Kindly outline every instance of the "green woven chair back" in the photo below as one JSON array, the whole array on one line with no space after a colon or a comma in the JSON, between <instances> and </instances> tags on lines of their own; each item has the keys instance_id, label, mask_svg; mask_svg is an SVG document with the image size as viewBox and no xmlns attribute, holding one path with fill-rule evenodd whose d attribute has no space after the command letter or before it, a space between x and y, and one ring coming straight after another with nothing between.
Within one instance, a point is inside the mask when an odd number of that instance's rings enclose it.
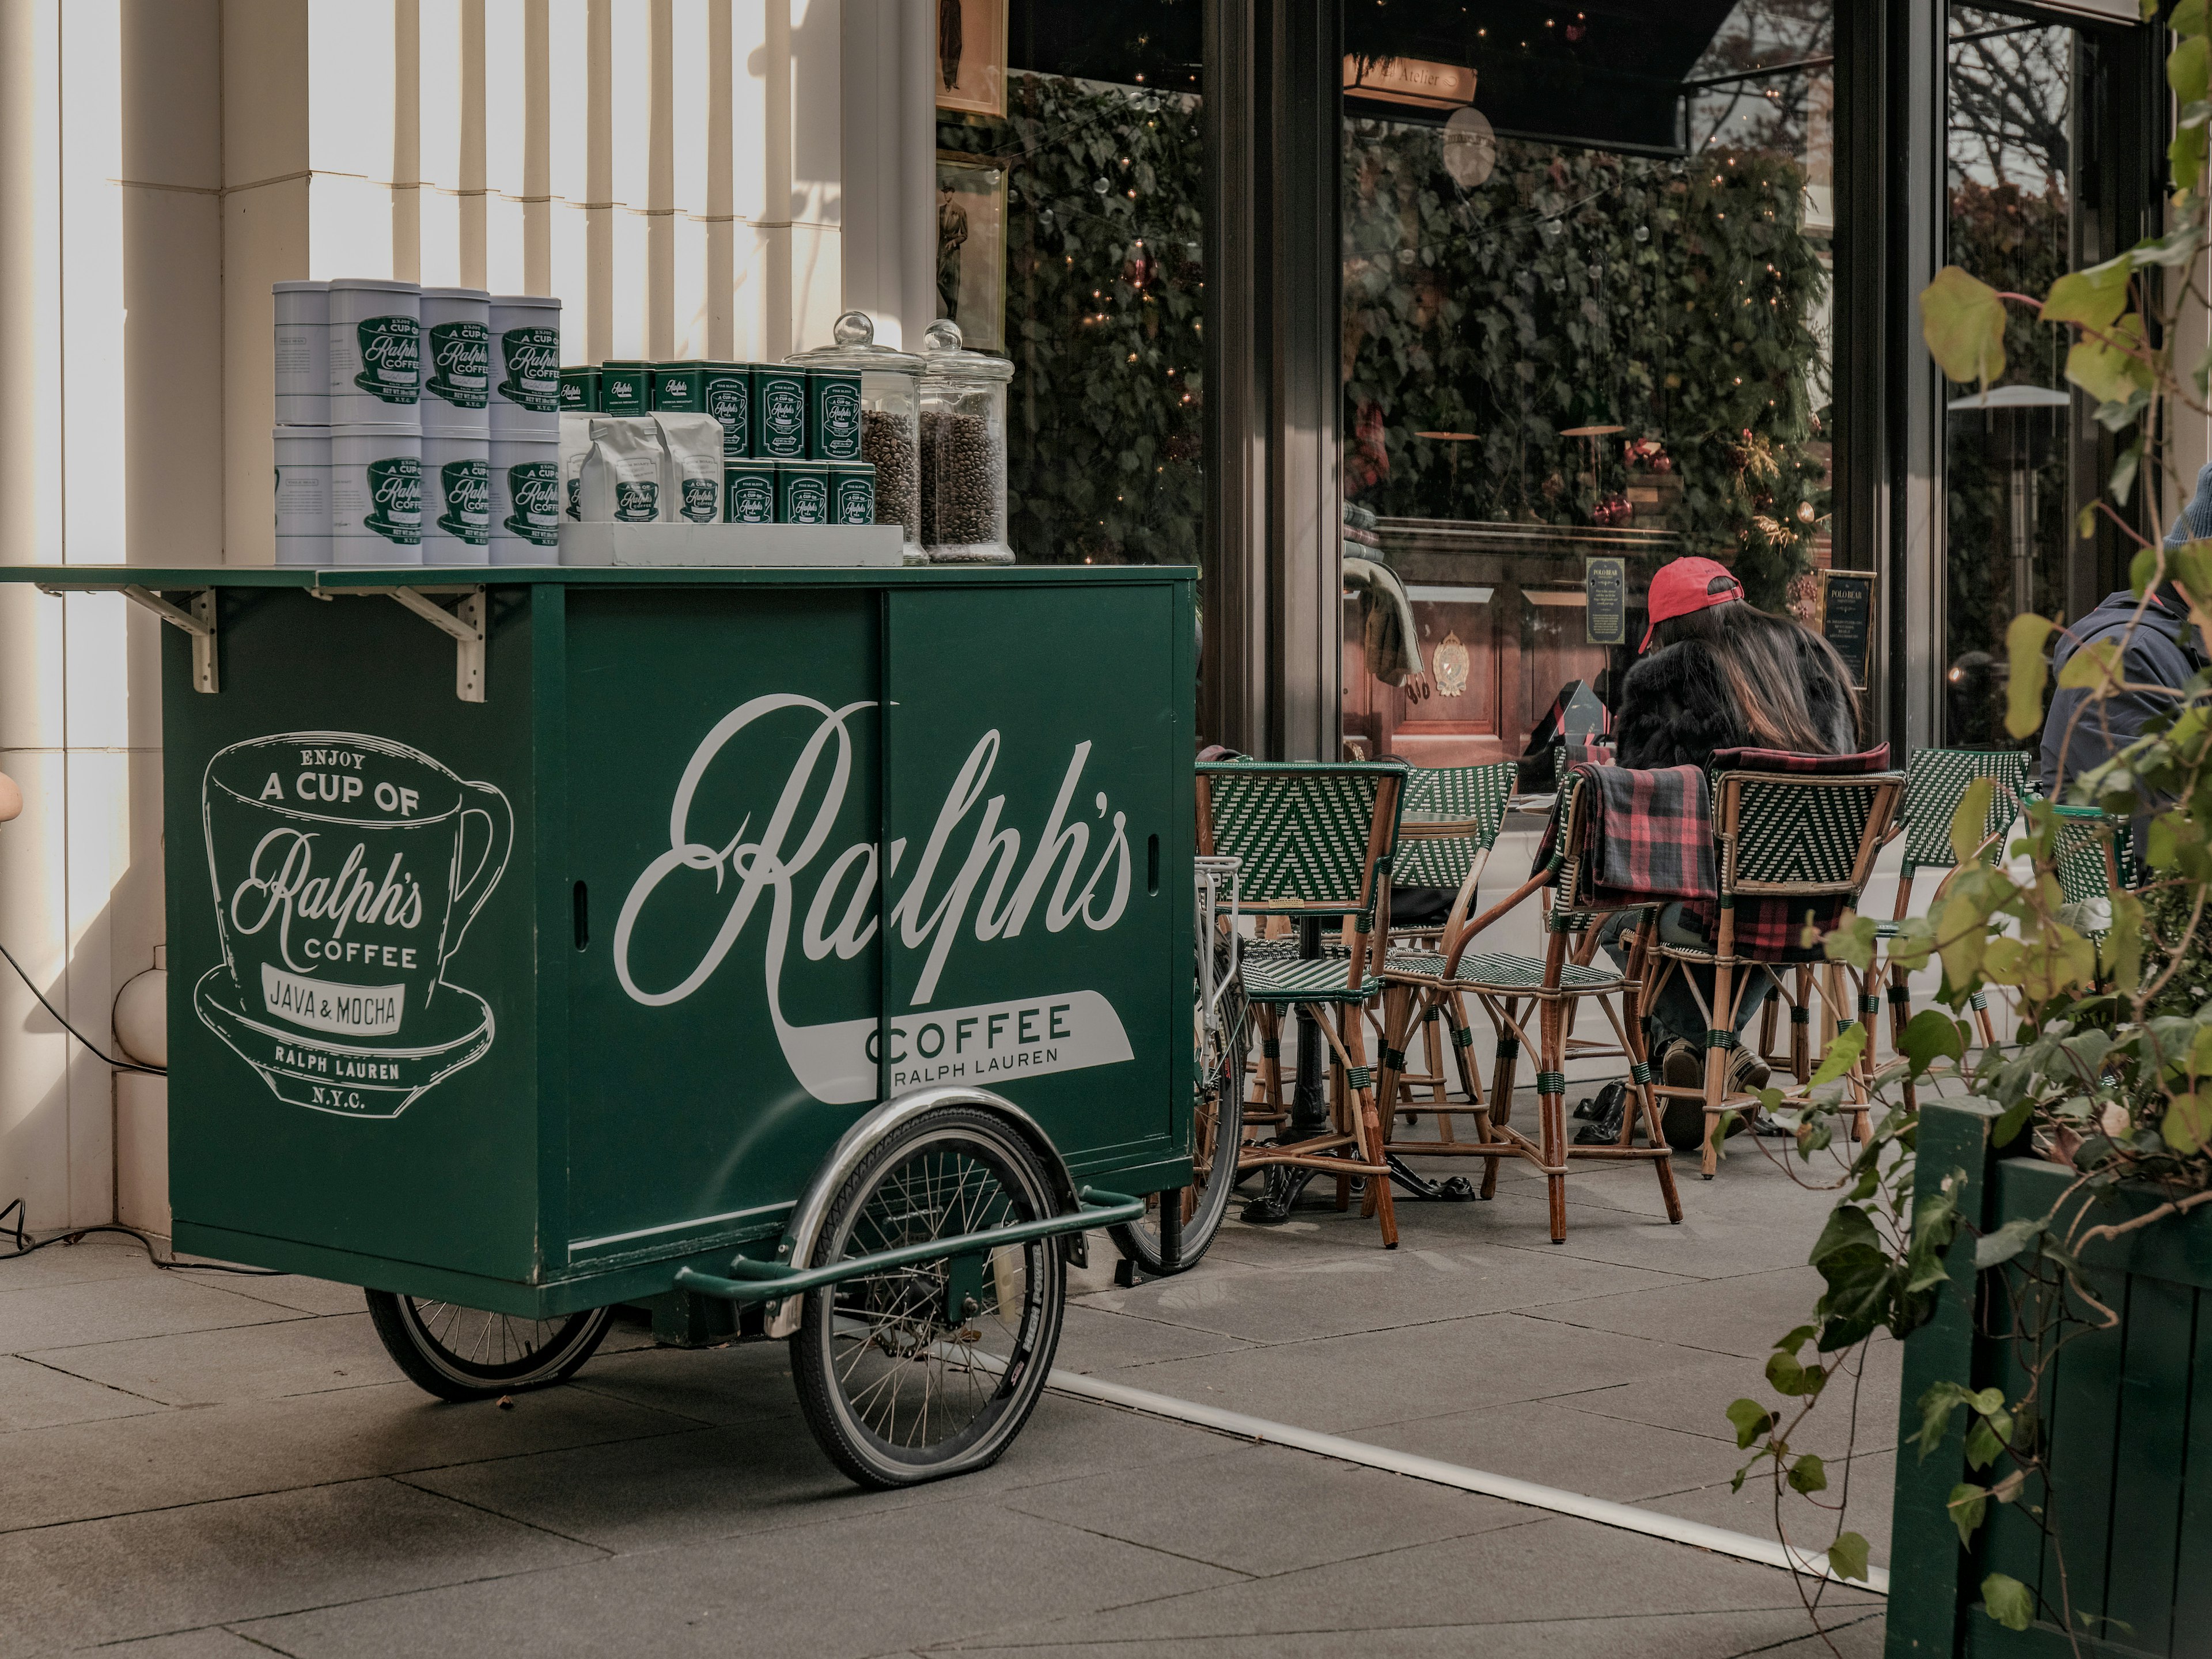
<instances>
[{"instance_id":1,"label":"green woven chair back","mask_svg":"<svg viewBox=\"0 0 2212 1659\"><path fill-rule=\"evenodd\" d=\"M1737 891L1807 895L1856 891L1863 878L1857 862L1873 816L1893 794L1898 773L1842 775L1728 772L1715 780L1715 822L1721 833L1720 889L1724 900ZM1736 833L1731 837L1725 832L1733 805Z\"/></svg>"},{"instance_id":2,"label":"green woven chair back","mask_svg":"<svg viewBox=\"0 0 2212 1659\"><path fill-rule=\"evenodd\" d=\"M1199 764L1200 810L1211 831L1212 854L1239 858L1243 908L1249 912L1370 917L1379 879L1386 879L1395 847L1407 766L1395 761L1363 763L1212 763ZM1379 836L1376 833L1378 808L1385 813Z\"/></svg>"},{"instance_id":3,"label":"green woven chair back","mask_svg":"<svg viewBox=\"0 0 2212 1659\"><path fill-rule=\"evenodd\" d=\"M2054 842L2054 863L2063 902L2070 904L2111 896L2112 869L2106 862L2106 847L2109 842L2122 885L2132 887L2139 884L2129 821L2111 817L2093 805L2057 805L2057 826Z\"/></svg>"},{"instance_id":4,"label":"green woven chair back","mask_svg":"<svg viewBox=\"0 0 2212 1659\"><path fill-rule=\"evenodd\" d=\"M1516 769L1511 761L1462 767L1410 769L1405 788L1404 817L1407 822L1393 862L1392 878L1395 885L1430 887L1457 891L1479 856L1496 843ZM1440 835L1412 832L1411 821L1419 818L1456 820L1454 833Z\"/></svg>"},{"instance_id":5,"label":"green woven chair back","mask_svg":"<svg viewBox=\"0 0 2212 1659\"><path fill-rule=\"evenodd\" d=\"M1908 767L1905 806L1906 836L1903 860L1905 871L1948 867L1957 862L1950 837L1951 822L1969 787L1979 778L1994 781L1990 808L1978 840L1996 835L2015 819L2029 788L2031 757L2026 750L1980 750L1929 747L1914 751Z\"/></svg>"}]
</instances>

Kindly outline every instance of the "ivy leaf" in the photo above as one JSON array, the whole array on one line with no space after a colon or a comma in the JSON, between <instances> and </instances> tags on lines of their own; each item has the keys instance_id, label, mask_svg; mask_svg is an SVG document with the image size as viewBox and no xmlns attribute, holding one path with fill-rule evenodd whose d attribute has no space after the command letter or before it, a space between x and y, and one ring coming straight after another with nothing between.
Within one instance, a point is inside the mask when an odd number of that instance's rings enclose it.
<instances>
[{"instance_id":1,"label":"ivy leaf","mask_svg":"<svg viewBox=\"0 0 2212 1659\"><path fill-rule=\"evenodd\" d=\"M1984 1486L1961 1482L1953 1487L1947 1500L1947 1512L1958 1531L1962 1547L1970 1547L1972 1534L1981 1523L1986 1511L1989 1492Z\"/></svg>"},{"instance_id":2,"label":"ivy leaf","mask_svg":"<svg viewBox=\"0 0 2212 1659\"><path fill-rule=\"evenodd\" d=\"M2173 1097L2160 1122L2160 1134L2166 1145L2179 1153L2190 1154L2200 1151L2212 1135L2212 1097L2202 1092L2191 1092Z\"/></svg>"},{"instance_id":3,"label":"ivy leaf","mask_svg":"<svg viewBox=\"0 0 2212 1659\"><path fill-rule=\"evenodd\" d=\"M1948 836L1957 865L1970 863L1988 831L1988 822L1994 797L1995 780L1983 776L1971 782L1952 816Z\"/></svg>"},{"instance_id":4,"label":"ivy leaf","mask_svg":"<svg viewBox=\"0 0 2212 1659\"><path fill-rule=\"evenodd\" d=\"M1747 1449L1771 1429L1774 1424L1774 1417L1755 1401L1740 1397L1726 1408L1726 1416L1736 1428L1739 1449Z\"/></svg>"},{"instance_id":5,"label":"ivy leaf","mask_svg":"<svg viewBox=\"0 0 2212 1659\"><path fill-rule=\"evenodd\" d=\"M1916 1079L1925 1073L1939 1058L1962 1060L1966 1049L1960 1024L1941 1010L1930 1008L1914 1016L1897 1041L1897 1048L1911 1063L1911 1076Z\"/></svg>"},{"instance_id":6,"label":"ivy leaf","mask_svg":"<svg viewBox=\"0 0 2212 1659\"><path fill-rule=\"evenodd\" d=\"M1764 1372L1771 1386L1785 1397L1809 1396L1818 1394L1826 1380L1826 1372L1819 1364L1806 1367L1788 1352L1778 1352L1770 1354Z\"/></svg>"},{"instance_id":7,"label":"ivy leaf","mask_svg":"<svg viewBox=\"0 0 2212 1659\"><path fill-rule=\"evenodd\" d=\"M2101 330L2113 322L2125 309L2129 281L2134 264L2132 253L2124 253L2109 261L2063 276L2051 287L2039 315L2042 321L2079 324Z\"/></svg>"},{"instance_id":8,"label":"ivy leaf","mask_svg":"<svg viewBox=\"0 0 2212 1659\"><path fill-rule=\"evenodd\" d=\"M1974 1262L1978 1273L2011 1261L2039 1237L2044 1230L2040 1218L2012 1220L1976 1240Z\"/></svg>"},{"instance_id":9,"label":"ivy leaf","mask_svg":"<svg viewBox=\"0 0 2212 1659\"><path fill-rule=\"evenodd\" d=\"M1864 1022L1859 1022L1838 1035L1830 1044L1823 1060L1808 1082L1808 1088L1817 1087L1833 1081L1845 1074L1857 1062L1866 1046L1868 1028Z\"/></svg>"},{"instance_id":10,"label":"ivy leaf","mask_svg":"<svg viewBox=\"0 0 2212 1659\"><path fill-rule=\"evenodd\" d=\"M2207 33L2208 27L2206 0L2179 0L2167 21L2167 27L2177 34L2185 37L2192 35L2202 36ZM2155 0L2144 0L2143 21L2153 21L2156 16Z\"/></svg>"},{"instance_id":11,"label":"ivy leaf","mask_svg":"<svg viewBox=\"0 0 2212 1659\"><path fill-rule=\"evenodd\" d=\"M2166 66L2167 80L2179 103L2185 106L2203 100L2212 87L2212 43L2199 33L2184 39L2168 57Z\"/></svg>"},{"instance_id":12,"label":"ivy leaf","mask_svg":"<svg viewBox=\"0 0 2212 1659\"><path fill-rule=\"evenodd\" d=\"M1869 1582L1869 1547L1863 1537L1856 1532L1846 1532L1839 1534L1826 1552L1829 1568L1840 1578Z\"/></svg>"},{"instance_id":13,"label":"ivy leaf","mask_svg":"<svg viewBox=\"0 0 2212 1659\"><path fill-rule=\"evenodd\" d=\"M2005 310L1996 290L1954 265L1946 265L1920 296L1923 337L1932 356L1952 381L1986 383L2004 373Z\"/></svg>"},{"instance_id":14,"label":"ivy leaf","mask_svg":"<svg viewBox=\"0 0 2212 1659\"><path fill-rule=\"evenodd\" d=\"M1828 1485L1822 1460L1815 1455L1807 1454L1797 1459L1788 1473L1787 1482L1791 1489L1807 1496L1825 1490Z\"/></svg>"},{"instance_id":15,"label":"ivy leaf","mask_svg":"<svg viewBox=\"0 0 2212 1659\"><path fill-rule=\"evenodd\" d=\"M2083 337L2069 349L2065 377L2101 404L2128 403L2139 392L2149 392L2155 380L2149 365L2127 349L2145 349L2143 326L2140 315L2130 312L2105 331L2107 338Z\"/></svg>"},{"instance_id":16,"label":"ivy leaf","mask_svg":"<svg viewBox=\"0 0 2212 1659\"><path fill-rule=\"evenodd\" d=\"M2030 613L2015 617L2007 629L2006 640L2009 673L2006 730L2014 738L2024 738L2039 730L2043 718L2043 693L2049 672L2045 646L2053 625L2047 618Z\"/></svg>"},{"instance_id":17,"label":"ivy leaf","mask_svg":"<svg viewBox=\"0 0 2212 1659\"><path fill-rule=\"evenodd\" d=\"M1848 923L1827 934L1822 941L1824 952L1829 960L1843 962L1863 972L1871 966L1875 944L1875 927L1874 919L1867 916L1854 916Z\"/></svg>"},{"instance_id":18,"label":"ivy leaf","mask_svg":"<svg viewBox=\"0 0 2212 1659\"><path fill-rule=\"evenodd\" d=\"M1992 1426L1990 1419L1984 1418L1976 1420L1967 1431L1965 1444L1965 1453L1969 1468L1980 1469L1991 1464L2003 1449L2002 1440Z\"/></svg>"},{"instance_id":19,"label":"ivy leaf","mask_svg":"<svg viewBox=\"0 0 2212 1659\"><path fill-rule=\"evenodd\" d=\"M2034 1607L2033 1595L2022 1583L2002 1573L1989 1574L1981 1585L1984 1609L1992 1619L2007 1628L2016 1632L2026 1630L2033 1619Z\"/></svg>"},{"instance_id":20,"label":"ivy leaf","mask_svg":"<svg viewBox=\"0 0 2212 1659\"><path fill-rule=\"evenodd\" d=\"M2056 682L2059 690L2080 689L2091 690L2094 698L2115 693L2122 666L2122 642L2118 640L2107 639L2094 641L2070 653Z\"/></svg>"}]
</instances>

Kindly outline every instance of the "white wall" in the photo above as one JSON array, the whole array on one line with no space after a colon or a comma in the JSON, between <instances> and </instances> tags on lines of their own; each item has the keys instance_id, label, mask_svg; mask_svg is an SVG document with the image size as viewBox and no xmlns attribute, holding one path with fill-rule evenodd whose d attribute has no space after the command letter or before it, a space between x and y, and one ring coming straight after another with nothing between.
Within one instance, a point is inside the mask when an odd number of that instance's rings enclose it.
<instances>
[{"instance_id":1,"label":"white wall","mask_svg":"<svg viewBox=\"0 0 2212 1659\"><path fill-rule=\"evenodd\" d=\"M854 167L867 184L869 263L848 297L885 313L895 341L905 284L927 306L930 266L904 245L933 223L929 161L894 137L931 144L923 0L0 0L0 357L10 372L0 422L0 564L264 564L272 559L270 282L356 274L561 295L568 362L615 356L768 358L823 343L846 301L842 181ZM55 599L0 582L0 766L24 787L25 815L0 830L0 941L69 1020L111 1053L114 993L152 962L161 937L158 624L112 594ZM166 1097L160 1080L117 1074L69 1039L0 963L0 1205L22 1196L34 1231L122 1218L166 1231ZM864 46L865 100L848 102L847 13ZM890 154L902 170L889 189L874 174Z\"/></svg>"}]
</instances>

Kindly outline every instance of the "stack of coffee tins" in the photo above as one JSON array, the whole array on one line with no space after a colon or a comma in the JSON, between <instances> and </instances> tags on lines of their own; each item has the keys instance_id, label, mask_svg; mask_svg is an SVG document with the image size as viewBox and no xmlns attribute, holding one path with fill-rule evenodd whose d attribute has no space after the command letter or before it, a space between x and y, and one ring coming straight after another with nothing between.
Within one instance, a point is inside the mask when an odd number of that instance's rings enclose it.
<instances>
[{"instance_id":1,"label":"stack of coffee tins","mask_svg":"<svg viewBox=\"0 0 2212 1659\"><path fill-rule=\"evenodd\" d=\"M561 372L561 408L565 416L641 416L657 411L707 413L721 425L724 440L724 520L729 523L875 524L875 467L860 459L861 387L859 370L693 360L663 362L610 360L598 366L564 368Z\"/></svg>"},{"instance_id":2,"label":"stack of coffee tins","mask_svg":"<svg viewBox=\"0 0 2212 1659\"><path fill-rule=\"evenodd\" d=\"M276 562L281 566L554 564L558 557L559 301L372 278L275 283Z\"/></svg>"}]
</instances>

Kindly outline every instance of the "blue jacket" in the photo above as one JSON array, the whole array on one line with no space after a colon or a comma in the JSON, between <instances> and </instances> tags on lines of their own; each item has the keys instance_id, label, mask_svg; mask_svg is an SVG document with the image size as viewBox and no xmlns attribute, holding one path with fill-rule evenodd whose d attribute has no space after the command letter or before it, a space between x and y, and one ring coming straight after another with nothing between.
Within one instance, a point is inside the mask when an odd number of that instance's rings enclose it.
<instances>
[{"instance_id":1,"label":"blue jacket","mask_svg":"<svg viewBox=\"0 0 2212 1659\"><path fill-rule=\"evenodd\" d=\"M2088 695L2082 690L2065 690L2055 693L2043 728L2040 787L2052 799L2063 799L2063 785L2106 761L2140 735L2149 719L2174 708L2173 698L2125 692L2082 713L2069 745L2064 742L2067 728ZM2209 664L2179 597L2161 588L2125 647L2124 677L2132 682L2179 689ZM2076 624L2053 655L2053 679L2081 646L2123 633L2142 602L2130 590L2111 594ZM2174 548L2193 539L2212 539L2212 464L2199 473L2197 490L2166 537L2166 545Z\"/></svg>"}]
</instances>

